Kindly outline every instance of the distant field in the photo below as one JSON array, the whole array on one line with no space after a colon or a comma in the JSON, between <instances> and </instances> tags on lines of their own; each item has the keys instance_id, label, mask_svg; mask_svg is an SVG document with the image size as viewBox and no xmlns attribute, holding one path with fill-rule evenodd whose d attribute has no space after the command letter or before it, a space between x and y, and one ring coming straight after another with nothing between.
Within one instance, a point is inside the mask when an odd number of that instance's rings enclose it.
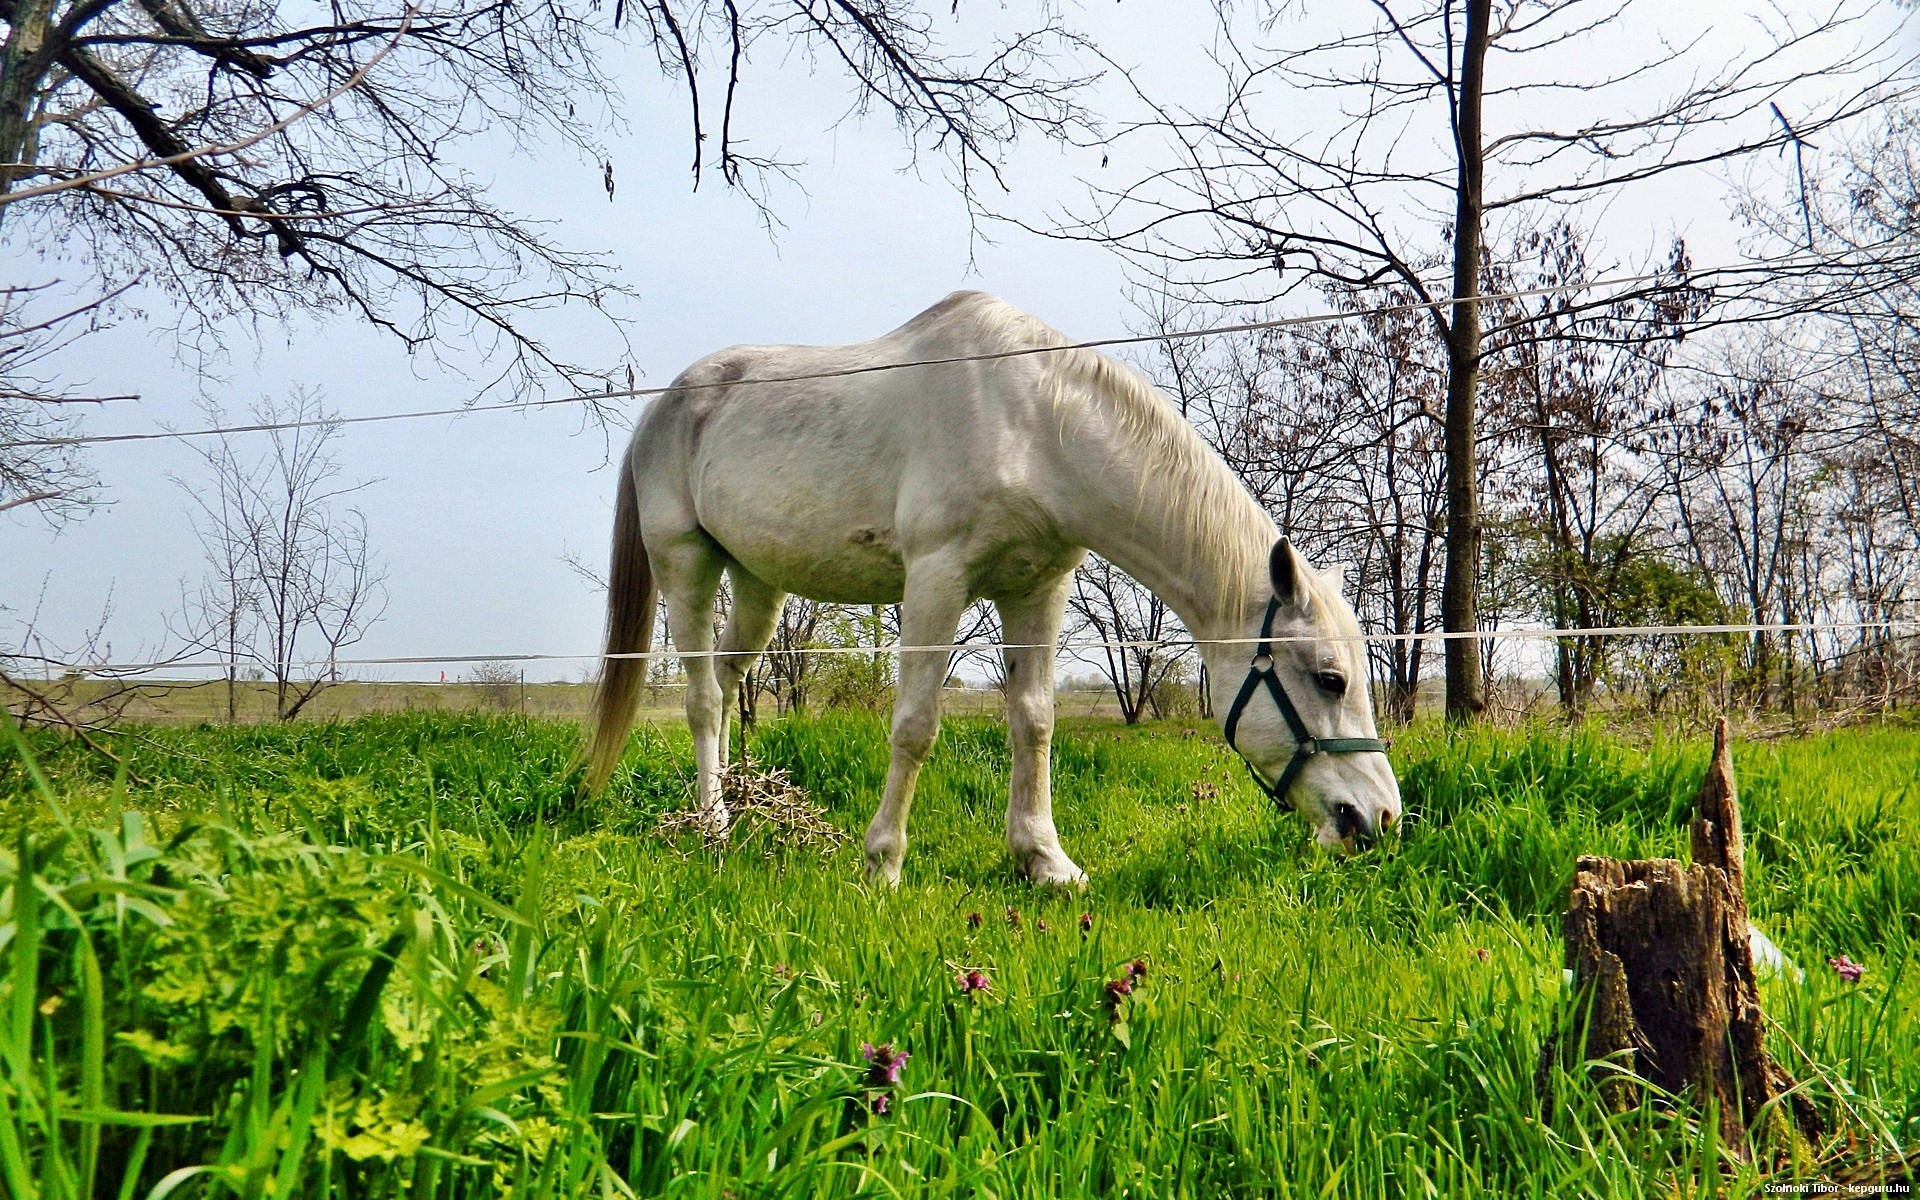
<instances>
[{"instance_id":1,"label":"distant field","mask_svg":"<svg viewBox=\"0 0 1920 1200\"><path fill-rule=\"evenodd\" d=\"M565 720L580 720L591 702L592 684L564 682L508 684L346 681L326 687L302 710L301 719L338 719L376 713L433 712L495 712ZM227 699L224 683L201 681L146 681L134 685L82 678L71 682L31 682L34 689L53 694L78 715L139 724L190 724L227 720ZM1089 690L1062 690L1058 697L1058 710L1065 716L1118 718L1118 708L1109 692ZM271 685L249 681L236 688L236 718L244 724L274 720L275 696ZM946 711L961 715L998 715L1004 708L999 693L990 689L948 688L943 701ZM682 714L682 688L669 686L651 690L643 697L642 720L678 720ZM0 701L8 698L7 686L0 682Z\"/></svg>"},{"instance_id":2,"label":"distant field","mask_svg":"<svg viewBox=\"0 0 1920 1200\"><path fill-rule=\"evenodd\" d=\"M1704 735L1634 745L1599 732L1414 730L1393 751L1414 820L1400 839L1351 861L1317 852L1299 820L1275 816L1210 729L1065 721L1053 764L1066 846L1094 876L1085 894L1039 893L1012 878L999 841L1008 744L994 720L954 719L922 775L903 887L864 887L855 844L823 854L747 830L726 855L653 831L689 790L690 750L679 726L643 728L607 796L583 804L563 776L577 733L564 721L416 711L287 726L142 728L108 740L125 769L43 731L31 736L42 785L15 749L0 755L0 1190L12 1195L360 1197L1270 1196L1709 1197L1828 1179L1831 1163L1920 1141L1920 731L1881 727L1737 747L1755 917L1807 973L1763 985L1778 1055L1840 1135L1757 1165L1732 1161L1705 1125L1654 1103L1608 1112L1574 1079L1554 1080L1564 1104L1543 1109L1534 1083L1540 1045L1561 1009L1559 912L1576 854L1682 854L1682 816L1707 758ZM808 792L831 826L857 837L885 774L886 729L875 716L762 722L749 750ZM1850 984L1825 965L1843 952L1866 970ZM862 1048L905 1053L895 1079Z\"/></svg>"}]
</instances>

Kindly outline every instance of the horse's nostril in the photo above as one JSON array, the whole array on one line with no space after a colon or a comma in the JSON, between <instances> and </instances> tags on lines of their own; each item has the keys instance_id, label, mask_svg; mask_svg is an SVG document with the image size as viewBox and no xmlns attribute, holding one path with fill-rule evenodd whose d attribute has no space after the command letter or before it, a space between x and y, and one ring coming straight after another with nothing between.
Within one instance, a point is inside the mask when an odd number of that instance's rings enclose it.
<instances>
[{"instance_id":1,"label":"horse's nostril","mask_svg":"<svg viewBox=\"0 0 1920 1200\"><path fill-rule=\"evenodd\" d=\"M1351 838L1363 844L1371 841L1373 837L1373 830L1363 818L1359 810L1352 804L1343 802L1335 806L1334 815L1336 828L1343 838Z\"/></svg>"}]
</instances>

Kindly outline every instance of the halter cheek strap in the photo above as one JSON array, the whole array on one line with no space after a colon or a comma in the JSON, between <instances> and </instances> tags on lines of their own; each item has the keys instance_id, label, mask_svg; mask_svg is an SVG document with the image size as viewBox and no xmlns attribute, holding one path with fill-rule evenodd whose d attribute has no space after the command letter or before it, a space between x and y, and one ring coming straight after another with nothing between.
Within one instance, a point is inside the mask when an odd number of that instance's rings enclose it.
<instances>
[{"instance_id":1,"label":"halter cheek strap","mask_svg":"<svg viewBox=\"0 0 1920 1200\"><path fill-rule=\"evenodd\" d=\"M1269 785L1242 753L1242 758L1256 784L1285 812L1293 807L1287 799L1289 791L1311 757L1319 753L1335 754L1385 752L1387 744L1378 738L1317 738L1310 735L1279 679L1270 643L1273 622L1279 608L1279 600L1270 599L1261 627L1261 637L1247 674L1228 712L1224 727L1225 741L1239 754L1234 735L1241 716L1254 693L1263 684L1287 724L1295 743L1295 749L1277 782Z\"/></svg>"}]
</instances>

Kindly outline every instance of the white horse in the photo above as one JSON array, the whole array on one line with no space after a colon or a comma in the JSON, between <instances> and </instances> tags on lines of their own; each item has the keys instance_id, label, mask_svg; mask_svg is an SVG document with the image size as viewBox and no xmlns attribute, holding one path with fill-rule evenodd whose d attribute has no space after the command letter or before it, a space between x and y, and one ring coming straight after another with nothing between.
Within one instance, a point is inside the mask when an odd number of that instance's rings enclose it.
<instances>
[{"instance_id":1,"label":"white horse","mask_svg":"<svg viewBox=\"0 0 1920 1200\"><path fill-rule=\"evenodd\" d=\"M630 656L650 652L658 587L687 673L686 709L697 760L697 802L716 830L727 826L719 782L727 751L726 722L742 677L769 641L787 592L842 603L899 602L902 647L900 661L885 792L864 840L868 876L898 882L915 779L938 734L940 695L959 618L974 599L991 599L1003 619L1012 771L1005 840L1018 868L1037 883L1084 883L1085 875L1061 847L1050 808L1050 742L1054 724L1054 656L1073 570L1091 548L1162 597L1185 620L1213 680L1239 682L1239 696L1223 717L1228 739L1276 801L1296 800L1325 847L1365 842L1400 816L1399 788L1375 731L1359 626L1334 583L1309 567L1232 472L1146 380L1112 358L1075 348L1047 325L982 292L956 292L883 338L844 346L739 346L710 355L689 367L639 421L619 476L605 653ZM603 787L623 750L646 671L643 658L607 657L596 696L586 757L588 787ZM732 609L715 649L712 610L723 571L731 581Z\"/></svg>"}]
</instances>

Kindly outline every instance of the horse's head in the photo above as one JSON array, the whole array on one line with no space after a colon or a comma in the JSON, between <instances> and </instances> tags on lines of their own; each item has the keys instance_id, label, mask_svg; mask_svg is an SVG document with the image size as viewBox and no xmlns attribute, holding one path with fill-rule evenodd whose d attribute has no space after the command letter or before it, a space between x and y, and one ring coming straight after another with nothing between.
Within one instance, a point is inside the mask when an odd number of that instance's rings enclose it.
<instances>
[{"instance_id":1,"label":"horse's head","mask_svg":"<svg viewBox=\"0 0 1920 1200\"><path fill-rule=\"evenodd\" d=\"M1227 739L1254 771L1257 780L1282 807L1295 807L1314 824L1320 845L1353 849L1370 843L1401 817L1401 802L1397 782L1376 731L1369 693L1367 657L1357 621L1334 580L1320 577L1283 536L1268 558L1273 597L1243 636L1260 641L1243 649L1243 672L1223 673L1214 696L1233 695L1223 715Z\"/></svg>"}]
</instances>

